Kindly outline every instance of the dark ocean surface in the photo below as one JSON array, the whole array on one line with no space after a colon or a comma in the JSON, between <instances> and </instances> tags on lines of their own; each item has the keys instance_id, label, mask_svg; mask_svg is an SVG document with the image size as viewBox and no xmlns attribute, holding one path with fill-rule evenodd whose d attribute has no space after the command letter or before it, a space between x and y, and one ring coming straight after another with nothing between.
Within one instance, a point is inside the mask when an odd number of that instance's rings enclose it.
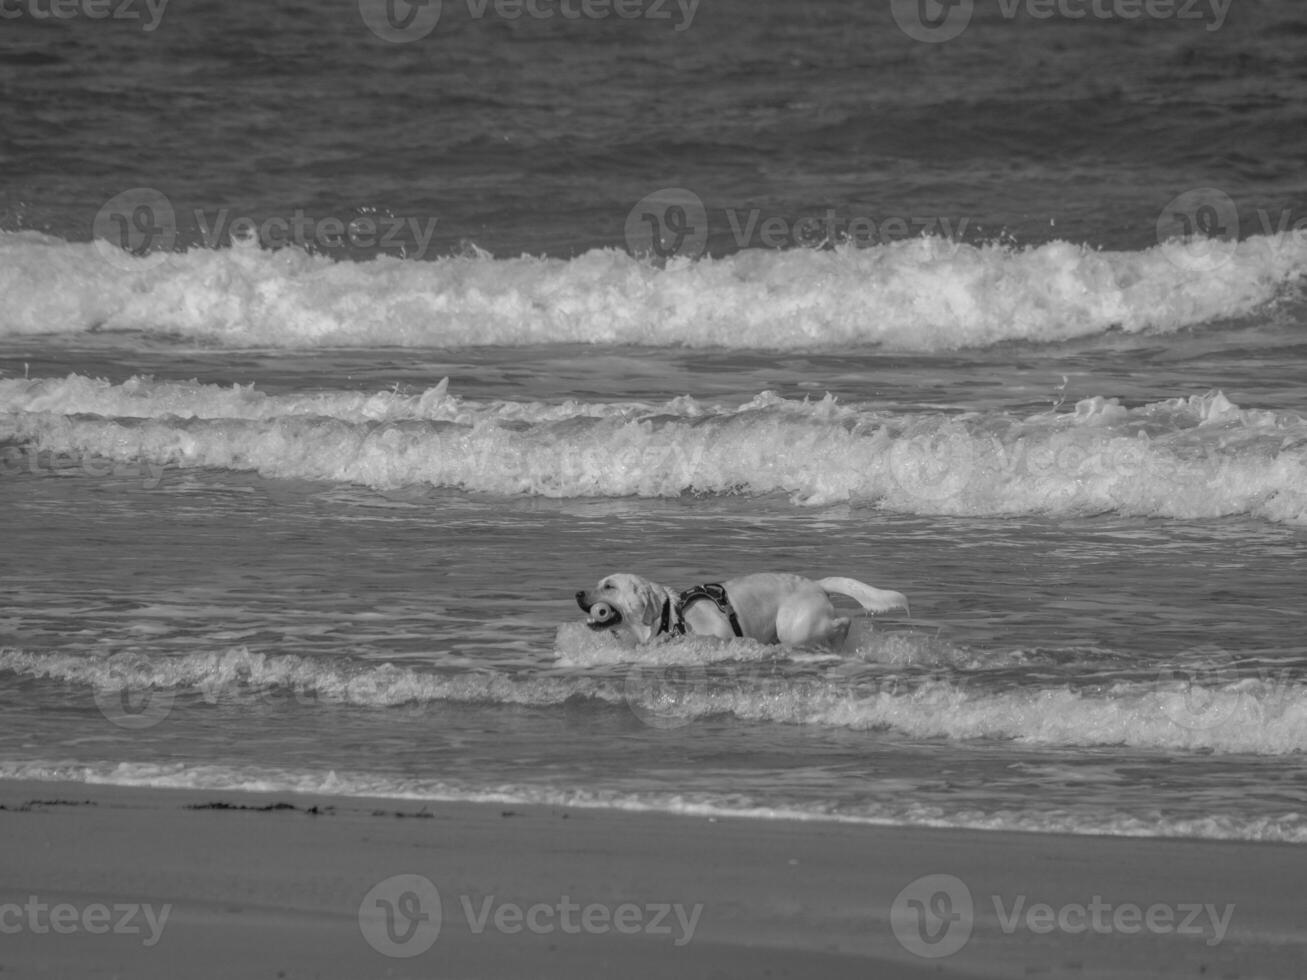
<instances>
[{"instance_id":1,"label":"dark ocean surface","mask_svg":"<svg viewBox=\"0 0 1307 980\"><path fill-rule=\"evenodd\" d=\"M1307 300L1307 9L1286 0L1188 4L791 2L426 4L223 2L60 6L22 0L0 22L0 778L306 790L1074 832L1307 840L1307 658L1302 601L1307 519ZM763 569L855 577L908 594L913 613L857 619L847 647L834 653L682 638L640 649L586 629L571 596L609 571L633 571L679 588Z\"/></svg>"}]
</instances>

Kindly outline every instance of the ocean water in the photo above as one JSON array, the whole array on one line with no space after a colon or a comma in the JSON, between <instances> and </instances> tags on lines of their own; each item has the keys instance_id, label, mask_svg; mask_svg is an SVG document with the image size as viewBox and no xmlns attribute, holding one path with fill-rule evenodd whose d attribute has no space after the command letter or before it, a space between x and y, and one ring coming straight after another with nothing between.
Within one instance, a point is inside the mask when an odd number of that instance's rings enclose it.
<instances>
[{"instance_id":1,"label":"ocean water","mask_svg":"<svg viewBox=\"0 0 1307 980\"><path fill-rule=\"evenodd\" d=\"M1175 6L1170 16L1129 17L1111 5L966 3L934 22L912 4L817 0L644 3L624 18L559 2L528 9L444 1L395 23L374 2L174 2L100 9L21 4L0 35L0 577L0 777L513 802L1021 830L1307 841L1307 414L1307 61L1307 13L1290 0ZM862 617L838 652L683 638L638 648L586 628L571 596L611 571L632 571L679 588L760 570L851 576L908 594L912 612Z\"/></svg>"}]
</instances>

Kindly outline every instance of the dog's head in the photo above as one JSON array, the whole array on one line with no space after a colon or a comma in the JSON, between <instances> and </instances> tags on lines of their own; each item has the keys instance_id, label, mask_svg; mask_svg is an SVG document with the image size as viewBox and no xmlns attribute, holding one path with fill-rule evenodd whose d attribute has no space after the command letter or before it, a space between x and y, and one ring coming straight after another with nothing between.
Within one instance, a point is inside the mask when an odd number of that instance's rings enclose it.
<instances>
[{"instance_id":1,"label":"dog's head","mask_svg":"<svg viewBox=\"0 0 1307 980\"><path fill-rule=\"evenodd\" d=\"M578 591L576 595L577 603L588 616L587 625L596 630L628 628L640 642L648 642L656 632L668 594L667 590L648 580L633 574L619 573L603 577L592 591Z\"/></svg>"}]
</instances>

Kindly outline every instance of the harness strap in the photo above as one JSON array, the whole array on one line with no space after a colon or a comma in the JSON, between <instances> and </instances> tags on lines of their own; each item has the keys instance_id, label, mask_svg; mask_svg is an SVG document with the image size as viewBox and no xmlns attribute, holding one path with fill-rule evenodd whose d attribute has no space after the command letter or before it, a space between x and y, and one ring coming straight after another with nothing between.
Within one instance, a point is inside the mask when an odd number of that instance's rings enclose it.
<instances>
[{"instance_id":1,"label":"harness strap","mask_svg":"<svg viewBox=\"0 0 1307 980\"><path fill-rule=\"evenodd\" d=\"M684 622L680 618L678 608L678 617L674 629L671 623L672 605L670 597L665 597L661 613L661 618L659 628L659 635L667 633L674 635L683 635L685 631Z\"/></svg>"},{"instance_id":2,"label":"harness strap","mask_svg":"<svg viewBox=\"0 0 1307 980\"><path fill-rule=\"evenodd\" d=\"M683 611L694 602L704 599L712 601L727 618L736 637L743 637L743 632L736 613L722 585L715 583L695 585L681 593L676 601L674 610L676 621L671 630L674 635L683 635L686 631ZM664 603L663 618L663 629L667 632L672 611L670 600Z\"/></svg>"}]
</instances>

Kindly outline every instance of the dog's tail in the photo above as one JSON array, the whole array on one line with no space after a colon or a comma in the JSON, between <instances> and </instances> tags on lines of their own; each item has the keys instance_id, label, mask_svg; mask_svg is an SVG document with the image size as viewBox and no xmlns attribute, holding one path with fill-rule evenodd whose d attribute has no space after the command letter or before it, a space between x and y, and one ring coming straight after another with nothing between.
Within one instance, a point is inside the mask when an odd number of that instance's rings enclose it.
<instances>
[{"instance_id":1,"label":"dog's tail","mask_svg":"<svg viewBox=\"0 0 1307 980\"><path fill-rule=\"evenodd\" d=\"M849 597L858 602L867 612L885 612L899 607L910 613L907 597L900 592L875 588L853 579L844 577L830 577L819 580L817 584L828 593L835 593Z\"/></svg>"}]
</instances>

